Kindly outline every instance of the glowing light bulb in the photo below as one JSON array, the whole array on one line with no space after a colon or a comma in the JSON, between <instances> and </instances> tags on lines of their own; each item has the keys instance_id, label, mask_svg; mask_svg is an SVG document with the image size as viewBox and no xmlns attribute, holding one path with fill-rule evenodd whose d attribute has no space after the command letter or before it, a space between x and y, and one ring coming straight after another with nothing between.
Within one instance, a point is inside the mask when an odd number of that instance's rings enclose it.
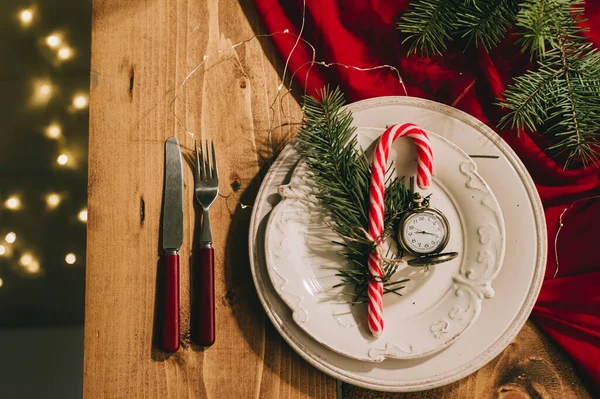
<instances>
[{"instance_id":1,"label":"glowing light bulb","mask_svg":"<svg viewBox=\"0 0 600 399\"><path fill-rule=\"evenodd\" d=\"M88 218L88 213L87 209L84 209L80 211L78 215L78 219L83 222L87 222Z\"/></svg>"},{"instance_id":2,"label":"glowing light bulb","mask_svg":"<svg viewBox=\"0 0 600 399\"><path fill-rule=\"evenodd\" d=\"M53 209L57 207L60 203L62 199L60 195L55 193L47 194L46 201L47 206L49 209Z\"/></svg>"},{"instance_id":3,"label":"glowing light bulb","mask_svg":"<svg viewBox=\"0 0 600 399\"><path fill-rule=\"evenodd\" d=\"M72 253L70 253L66 255L65 260L67 264L71 265L75 263L76 261L76 255Z\"/></svg>"},{"instance_id":4,"label":"glowing light bulb","mask_svg":"<svg viewBox=\"0 0 600 399\"><path fill-rule=\"evenodd\" d=\"M62 47L58 52L58 57L63 60L66 60L71 58L72 56L72 51L70 48L66 47Z\"/></svg>"},{"instance_id":5,"label":"glowing light bulb","mask_svg":"<svg viewBox=\"0 0 600 399\"><path fill-rule=\"evenodd\" d=\"M4 256L6 253L6 247L5 247L2 245L0 245L0 256Z\"/></svg>"},{"instance_id":6,"label":"glowing light bulb","mask_svg":"<svg viewBox=\"0 0 600 399\"><path fill-rule=\"evenodd\" d=\"M88 106L88 99L86 95L76 95L73 99L73 106L77 109L82 109Z\"/></svg>"},{"instance_id":7,"label":"glowing light bulb","mask_svg":"<svg viewBox=\"0 0 600 399\"><path fill-rule=\"evenodd\" d=\"M33 11L30 9L23 9L19 14L19 18L21 22L22 26L29 26L31 23L33 19Z\"/></svg>"},{"instance_id":8,"label":"glowing light bulb","mask_svg":"<svg viewBox=\"0 0 600 399\"><path fill-rule=\"evenodd\" d=\"M46 128L46 136L53 139L56 139L60 137L62 133L62 129L60 125L57 123L53 123Z\"/></svg>"},{"instance_id":9,"label":"glowing light bulb","mask_svg":"<svg viewBox=\"0 0 600 399\"><path fill-rule=\"evenodd\" d=\"M16 210L20 208L21 207L21 203L19 198L15 196L12 196L5 201L5 204L6 208L13 210Z\"/></svg>"},{"instance_id":10,"label":"glowing light bulb","mask_svg":"<svg viewBox=\"0 0 600 399\"><path fill-rule=\"evenodd\" d=\"M42 84L39 89L40 95L46 97L50 95L52 91L52 89L51 85L47 84Z\"/></svg>"},{"instance_id":11,"label":"glowing light bulb","mask_svg":"<svg viewBox=\"0 0 600 399\"><path fill-rule=\"evenodd\" d=\"M68 155L64 154L61 154L57 159L57 163L62 166L66 165L68 163L69 159Z\"/></svg>"},{"instance_id":12,"label":"glowing light bulb","mask_svg":"<svg viewBox=\"0 0 600 399\"><path fill-rule=\"evenodd\" d=\"M29 266L34 260L33 256L31 254L27 253L21 256L20 261L21 265L25 266Z\"/></svg>"},{"instance_id":13,"label":"glowing light bulb","mask_svg":"<svg viewBox=\"0 0 600 399\"><path fill-rule=\"evenodd\" d=\"M15 233L13 232L9 232L5 237L5 241L10 244L14 243L16 241L17 237Z\"/></svg>"},{"instance_id":14,"label":"glowing light bulb","mask_svg":"<svg viewBox=\"0 0 600 399\"><path fill-rule=\"evenodd\" d=\"M61 38L57 35L55 34L47 36L46 39L46 43L49 47L54 48L58 47L59 46L61 42Z\"/></svg>"},{"instance_id":15,"label":"glowing light bulb","mask_svg":"<svg viewBox=\"0 0 600 399\"><path fill-rule=\"evenodd\" d=\"M38 261L34 260L32 260L32 262L27 265L26 268L26 269L29 273L34 274L38 273L40 270L40 266Z\"/></svg>"}]
</instances>

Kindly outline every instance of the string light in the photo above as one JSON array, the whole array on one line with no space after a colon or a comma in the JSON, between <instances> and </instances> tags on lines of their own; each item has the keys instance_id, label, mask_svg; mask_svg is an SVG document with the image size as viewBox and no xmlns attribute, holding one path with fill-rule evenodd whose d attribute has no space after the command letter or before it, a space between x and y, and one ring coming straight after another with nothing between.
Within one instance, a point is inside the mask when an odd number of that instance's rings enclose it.
<instances>
[{"instance_id":1,"label":"string light","mask_svg":"<svg viewBox=\"0 0 600 399\"><path fill-rule=\"evenodd\" d=\"M23 27L26 27L30 25L33 19L33 11L30 9L23 9L19 14L19 18Z\"/></svg>"},{"instance_id":2,"label":"string light","mask_svg":"<svg viewBox=\"0 0 600 399\"><path fill-rule=\"evenodd\" d=\"M84 209L80 211L78 215L78 219L82 222L87 222L88 218L88 213L87 209Z\"/></svg>"},{"instance_id":3,"label":"string light","mask_svg":"<svg viewBox=\"0 0 600 399\"><path fill-rule=\"evenodd\" d=\"M72 51L70 48L66 47L62 47L58 52L58 57L63 60L66 60L71 58L72 56Z\"/></svg>"},{"instance_id":4,"label":"string light","mask_svg":"<svg viewBox=\"0 0 600 399\"><path fill-rule=\"evenodd\" d=\"M53 93L53 86L51 82L47 79L35 79L33 82L34 92L32 101L34 105L43 105L47 103Z\"/></svg>"},{"instance_id":5,"label":"string light","mask_svg":"<svg viewBox=\"0 0 600 399\"><path fill-rule=\"evenodd\" d=\"M0 256L4 256L6 253L6 247L2 245L0 245Z\"/></svg>"},{"instance_id":6,"label":"string light","mask_svg":"<svg viewBox=\"0 0 600 399\"><path fill-rule=\"evenodd\" d=\"M39 94L43 97L48 97L51 95L52 91L52 86L48 84L44 84L40 86L39 90Z\"/></svg>"},{"instance_id":7,"label":"string light","mask_svg":"<svg viewBox=\"0 0 600 399\"><path fill-rule=\"evenodd\" d=\"M51 48L57 48L61 43L61 37L56 34L53 34L46 37L46 44Z\"/></svg>"},{"instance_id":8,"label":"string light","mask_svg":"<svg viewBox=\"0 0 600 399\"><path fill-rule=\"evenodd\" d=\"M70 265L74 264L76 261L76 255L72 253L68 253L65 258L65 262Z\"/></svg>"},{"instance_id":9,"label":"string light","mask_svg":"<svg viewBox=\"0 0 600 399\"><path fill-rule=\"evenodd\" d=\"M88 103L88 98L86 95L80 94L76 95L73 99L73 106L77 109L82 109L87 107Z\"/></svg>"},{"instance_id":10,"label":"string light","mask_svg":"<svg viewBox=\"0 0 600 399\"><path fill-rule=\"evenodd\" d=\"M5 241L10 244L12 244L16 241L17 237L16 233L12 232L9 232L5 237Z\"/></svg>"},{"instance_id":11,"label":"string light","mask_svg":"<svg viewBox=\"0 0 600 399\"><path fill-rule=\"evenodd\" d=\"M37 274L40 270L40 265L38 261L36 260L34 260L26 266L26 270L30 273L33 274Z\"/></svg>"},{"instance_id":12,"label":"string light","mask_svg":"<svg viewBox=\"0 0 600 399\"><path fill-rule=\"evenodd\" d=\"M60 195L55 193L51 193L46 196L46 203L48 208L51 209L57 208L62 199Z\"/></svg>"},{"instance_id":13,"label":"string light","mask_svg":"<svg viewBox=\"0 0 600 399\"><path fill-rule=\"evenodd\" d=\"M12 196L5 201L5 207L11 210L16 210L20 209L21 205L21 202L19 198L15 196Z\"/></svg>"},{"instance_id":14,"label":"string light","mask_svg":"<svg viewBox=\"0 0 600 399\"><path fill-rule=\"evenodd\" d=\"M31 254L27 253L21 256L20 261L21 265L25 266L29 266L34 260L33 256Z\"/></svg>"},{"instance_id":15,"label":"string light","mask_svg":"<svg viewBox=\"0 0 600 399\"><path fill-rule=\"evenodd\" d=\"M62 129L60 125L57 123L53 123L47 127L45 132L47 137L51 138L52 139L56 139L60 137L62 133Z\"/></svg>"},{"instance_id":16,"label":"string light","mask_svg":"<svg viewBox=\"0 0 600 399\"><path fill-rule=\"evenodd\" d=\"M69 159L68 155L64 154L60 154L57 159L57 163L62 166L64 166L68 163Z\"/></svg>"}]
</instances>

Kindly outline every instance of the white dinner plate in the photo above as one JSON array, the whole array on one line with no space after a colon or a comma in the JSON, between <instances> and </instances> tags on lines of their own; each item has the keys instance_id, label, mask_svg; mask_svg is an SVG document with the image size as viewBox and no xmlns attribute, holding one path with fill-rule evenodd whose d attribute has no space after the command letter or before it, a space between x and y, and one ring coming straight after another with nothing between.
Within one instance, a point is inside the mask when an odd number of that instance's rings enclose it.
<instances>
[{"instance_id":1,"label":"white dinner plate","mask_svg":"<svg viewBox=\"0 0 600 399\"><path fill-rule=\"evenodd\" d=\"M391 281L410 280L402 285L402 297L390 293L384 296L384 311L385 329L379 338L372 337L368 329L366 304L351 305L352 287L341 287L336 271L349 268L348 262L338 254L344 249L333 242L341 239L327 226L328 214L314 195L315 187L306 178L309 174L308 165L303 161L295 168L289 184L280 187L281 202L273 209L266 228L265 239L267 270L275 289L293 312L293 318L302 329L323 345L350 358L377 363L386 359L413 359L430 355L450 345L473 324L479 315L483 299L493 297L492 280L499 272L504 254L505 234L501 209L492 192L478 173L476 164L466 153L446 139L429 132L434 158L432 183L422 196L431 195L430 206L442 212L449 221L450 239L444 251L458 252L459 256L452 261L426 268L416 268L403 264L399 266ZM394 142L389 158L395 167L392 177L413 176L417 168L416 146L407 138ZM372 149L385 129L359 128L356 132L358 144L364 149ZM390 238L387 244L397 251L394 240Z\"/></svg>"},{"instance_id":2,"label":"white dinner plate","mask_svg":"<svg viewBox=\"0 0 600 399\"><path fill-rule=\"evenodd\" d=\"M386 391L414 391L430 389L451 383L474 372L499 354L517 334L529 316L541 287L546 263L547 241L544 215L540 200L532 180L522 163L506 143L488 127L471 116L448 106L421 99L406 97L382 97L354 103L346 107L353 113L355 126L383 128L394 123L412 122L453 142L469 155L497 155L499 159L475 158L478 171L493 191L503 212L507 239L503 268L494 280L495 296L485 301L480 316L470 329L459 337L454 344L434 355L419 359L403 360L390 359L379 363L369 363L346 357L325 347L305 333L294 321L290 309L278 295L270 280L266 266L264 246L265 230L271 210L279 201L278 187L289 181L291 171L299 160L299 153L290 145L282 152L265 177L255 203L249 233L249 245L251 269L258 294L266 313L282 336L298 354L320 370L342 381L367 388Z\"/></svg>"}]
</instances>

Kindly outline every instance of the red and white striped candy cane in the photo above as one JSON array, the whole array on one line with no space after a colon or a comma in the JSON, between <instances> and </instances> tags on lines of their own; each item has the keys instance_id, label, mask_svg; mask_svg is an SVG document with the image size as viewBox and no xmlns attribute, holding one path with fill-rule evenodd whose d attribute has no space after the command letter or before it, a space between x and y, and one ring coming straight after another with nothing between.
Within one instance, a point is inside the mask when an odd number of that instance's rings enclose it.
<instances>
[{"instance_id":1,"label":"red and white striped candy cane","mask_svg":"<svg viewBox=\"0 0 600 399\"><path fill-rule=\"evenodd\" d=\"M378 240L384 231L384 208L385 178L386 166L392 143L399 137L409 137L416 144L418 157L417 184L423 190L430 185L433 163L433 155L430 142L427 133L411 123L406 123L399 125L393 125L384 132L376 146L371 175L369 215L369 235L372 240ZM373 250L368 259L368 267L371 278L368 287L368 306L369 328L373 335L377 337L383 332L384 325L383 316L383 288L382 277L384 276L378 252Z\"/></svg>"}]
</instances>

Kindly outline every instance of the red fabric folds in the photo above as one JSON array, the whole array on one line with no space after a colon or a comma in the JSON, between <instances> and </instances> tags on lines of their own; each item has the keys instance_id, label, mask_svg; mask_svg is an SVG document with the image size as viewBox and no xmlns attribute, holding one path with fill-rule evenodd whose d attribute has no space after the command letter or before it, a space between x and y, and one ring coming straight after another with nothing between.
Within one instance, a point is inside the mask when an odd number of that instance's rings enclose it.
<instances>
[{"instance_id":1,"label":"red fabric folds","mask_svg":"<svg viewBox=\"0 0 600 399\"><path fill-rule=\"evenodd\" d=\"M593 386L600 391L600 271L600 208L600 200L579 201L563 215L564 226L558 238L559 271L556 279L552 279L556 266L554 243L561 213L578 200L600 194L600 164L572 170L565 170L561 159L553 160L544 151L547 145L542 135L510 130L498 131L496 125L503 111L494 104L513 77L523 73L530 65L529 57L520 53L511 35L489 54L484 51L451 48L442 56L429 57L407 56L402 36L395 28L396 20L408 6L408 1L386 0L306 0L306 20L302 36L316 48L315 59L319 61L351 65L362 68L385 64L397 67L403 77L407 94L395 73L386 69L364 72L338 65L310 67L312 48L300 41L292 54L297 39L289 34L274 35L272 39L285 60L289 58L287 79L293 72L298 83L311 95L326 84L339 85L350 101L389 95L407 95L425 98L451 105L472 115L495 129L519 155L533 177L545 207L549 245L546 279L532 317L573 359ZM268 32L289 32L297 36L301 29L303 5L302 0L254 0ZM600 1L587 1L586 8L590 29L590 40L598 47L600 43Z\"/></svg>"}]
</instances>

